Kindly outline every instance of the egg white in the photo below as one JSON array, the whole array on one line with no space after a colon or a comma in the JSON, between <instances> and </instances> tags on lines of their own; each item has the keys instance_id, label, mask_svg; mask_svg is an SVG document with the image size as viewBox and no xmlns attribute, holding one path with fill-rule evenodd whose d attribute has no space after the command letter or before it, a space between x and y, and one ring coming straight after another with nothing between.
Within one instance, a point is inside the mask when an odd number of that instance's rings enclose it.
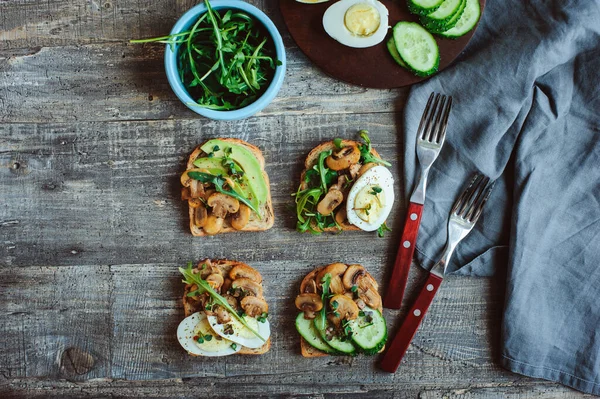
<instances>
[{"instance_id":1,"label":"egg white","mask_svg":"<svg viewBox=\"0 0 600 399\"><path fill-rule=\"evenodd\" d=\"M258 348L262 347L270 336L270 325L267 319L264 323L260 322L255 318L244 316L244 318L249 325L263 337L265 341L262 340L251 331L246 328L243 324L233 317L232 317L230 322L223 324L219 324L216 316L207 316L210 325L215 332L226 339L249 348ZM224 332L226 324L232 324L233 334L225 334Z\"/></svg>"},{"instance_id":2,"label":"egg white","mask_svg":"<svg viewBox=\"0 0 600 399\"><path fill-rule=\"evenodd\" d=\"M389 26L388 15L389 13L387 9L381 2L374 0L340 0L329 7L325 12L323 16L323 26L328 35L340 43L349 47L358 48L362 48L371 47L380 43L385 39ZM348 9L358 3L367 3L373 6L380 14L380 24L376 31L371 35L366 37L357 36L348 30L344 22L345 14Z\"/></svg>"},{"instance_id":3,"label":"egg white","mask_svg":"<svg viewBox=\"0 0 600 399\"><path fill-rule=\"evenodd\" d=\"M373 231L378 229L381 224L386 220L390 213L394 202L394 193L393 186L394 180L390 171L384 166L379 165L373 167L368 170L361 176L357 180L352 187L348 195L346 204L347 218L350 223L365 231ZM382 188L382 193L385 198L376 218L369 222L362 220L355 209L355 201L358 194L365 186L376 185Z\"/></svg>"},{"instance_id":4,"label":"egg white","mask_svg":"<svg viewBox=\"0 0 600 399\"><path fill-rule=\"evenodd\" d=\"M235 349L232 348L233 341L228 340L221 337L213 331L208 322L206 314L197 312L185 318L179 325L177 331L177 338L182 347L190 354L213 357L220 356L225 356L233 354L241 350L241 345L236 345ZM210 334L213 338L209 341L206 340L201 344L194 340L193 337L198 335L203 336Z\"/></svg>"}]
</instances>

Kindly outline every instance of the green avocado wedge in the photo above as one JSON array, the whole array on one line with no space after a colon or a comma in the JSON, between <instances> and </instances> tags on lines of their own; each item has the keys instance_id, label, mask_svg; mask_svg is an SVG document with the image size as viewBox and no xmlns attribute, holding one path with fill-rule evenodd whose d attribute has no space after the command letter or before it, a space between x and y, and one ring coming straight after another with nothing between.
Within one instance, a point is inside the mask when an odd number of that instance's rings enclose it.
<instances>
[{"instance_id":1,"label":"green avocado wedge","mask_svg":"<svg viewBox=\"0 0 600 399\"><path fill-rule=\"evenodd\" d=\"M247 179L249 189L252 196L251 201L256 200L260 206L267 202L269 190L267 183L264 176L260 162L252 152L243 145L217 139L213 139L208 141L201 146L201 150L208 154L212 154L212 157L219 158L229 157L243 170L245 179Z\"/></svg>"}]
</instances>

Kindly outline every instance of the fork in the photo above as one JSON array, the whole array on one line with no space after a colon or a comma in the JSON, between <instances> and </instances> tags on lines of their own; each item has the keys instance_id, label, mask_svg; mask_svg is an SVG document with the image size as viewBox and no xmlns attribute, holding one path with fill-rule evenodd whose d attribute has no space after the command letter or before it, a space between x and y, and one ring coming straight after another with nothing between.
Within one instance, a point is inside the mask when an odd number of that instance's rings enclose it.
<instances>
[{"instance_id":1,"label":"fork","mask_svg":"<svg viewBox=\"0 0 600 399\"><path fill-rule=\"evenodd\" d=\"M406 317L388 349L380 365L381 369L392 373L396 371L422 320L443 280L446 269L452 255L457 245L472 229L482 213L484 206L490 195L494 185L489 178L479 174L474 177L469 185L454 204L448 223L448 239L442 257L433 267L415 302Z\"/></svg>"},{"instance_id":2,"label":"fork","mask_svg":"<svg viewBox=\"0 0 600 399\"><path fill-rule=\"evenodd\" d=\"M431 93L422 116L417 133L416 152L420 167L417 184L411 196L403 232L387 292L383 303L386 308L399 309L401 304L413 256L422 213L429 170L439 154L445 139L447 125L452 103L452 97Z\"/></svg>"}]
</instances>

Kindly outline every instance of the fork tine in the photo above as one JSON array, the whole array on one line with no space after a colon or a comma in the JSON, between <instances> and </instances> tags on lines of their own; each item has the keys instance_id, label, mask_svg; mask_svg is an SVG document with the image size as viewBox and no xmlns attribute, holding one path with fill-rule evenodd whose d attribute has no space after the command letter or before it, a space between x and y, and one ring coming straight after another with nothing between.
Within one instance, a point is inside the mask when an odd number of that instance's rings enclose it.
<instances>
[{"instance_id":1,"label":"fork tine","mask_svg":"<svg viewBox=\"0 0 600 399\"><path fill-rule=\"evenodd\" d=\"M434 142L435 138L439 131L440 127L440 123L446 103L447 98L445 95L441 95L439 104L435 111L436 111L434 117L431 122L428 136L427 136L426 140L430 142Z\"/></svg>"},{"instance_id":2,"label":"fork tine","mask_svg":"<svg viewBox=\"0 0 600 399\"><path fill-rule=\"evenodd\" d=\"M453 97L449 96L446 105L442 119L441 125L439 129L437 129L435 137L432 139L434 139L436 143L440 143L444 141L447 127L448 123L449 115L452 105L452 98Z\"/></svg>"},{"instance_id":3,"label":"fork tine","mask_svg":"<svg viewBox=\"0 0 600 399\"><path fill-rule=\"evenodd\" d=\"M470 220L474 224L478 219L482 213L485 204L491 195L491 193L494 187L495 183L495 181L489 185L485 194L479 204L473 216Z\"/></svg>"},{"instance_id":4,"label":"fork tine","mask_svg":"<svg viewBox=\"0 0 600 399\"><path fill-rule=\"evenodd\" d=\"M422 140L429 141L428 138L432 129L433 121L438 111L437 112L438 105L440 98L440 93L436 94L432 106L422 133L421 138Z\"/></svg>"},{"instance_id":5,"label":"fork tine","mask_svg":"<svg viewBox=\"0 0 600 399\"><path fill-rule=\"evenodd\" d=\"M479 202L480 204L481 199L485 197L484 193L487 186L490 180L489 178L482 175L482 179L479 184L472 193L471 198L469 198L473 200L469 202L468 209L465 210L464 215L464 219L471 221L474 214L478 208Z\"/></svg>"},{"instance_id":6,"label":"fork tine","mask_svg":"<svg viewBox=\"0 0 600 399\"><path fill-rule=\"evenodd\" d=\"M428 113L435 94L433 91L430 95L425 108L423 112L422 116L417 133L418 138L422 137L423 130L428 117Z\"/></svg>"},{"instance_id":7,"label":"fork tine","mask_svg":"<svg viewBox=\"0 0 600 399\"><path fill-rule=\"evenodd\" d=\"M458 215L460 214L459 209L461 209L465 203L467 197L476 180L478 179L479 175L480 174L476 174L472 179L466 189L464 190L456 201L450 213L454 213Z\"/></svg>"}]
</instances>

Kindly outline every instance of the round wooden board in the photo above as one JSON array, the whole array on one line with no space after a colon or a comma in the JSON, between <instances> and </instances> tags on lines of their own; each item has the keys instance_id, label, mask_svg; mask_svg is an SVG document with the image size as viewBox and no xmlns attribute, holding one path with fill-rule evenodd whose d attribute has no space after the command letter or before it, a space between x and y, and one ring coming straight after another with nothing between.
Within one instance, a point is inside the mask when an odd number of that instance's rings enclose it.
<instances>
[{"instance_id":1,"label":"round wooden board","mask_svg":"<svg viewBox=\"0 0 600 399\"><path fill-rule=\"evenodd\" d=\"M323 13L333 2L310 4L301 3L294 0L280 0L280 7L282 15L290 33L300 49L304 52L311 61L326 73L334 78L356 85L373 88L393 88L407 86L427 79L415 75L398 65L391 57L384 42L373 47L361 49L351 48L343 45L328 36L323 27L322 20ZM440 71L447 67L460 53L464 49L475 32L476 27L466 35L454 40L442 38L434 34L440 51ZM389 9L389 22L391 27L400 21L411 21L418 22L418 17L409 12L405 0L379 0ZM485 5L485 0L480 0L482 13Z\"/></svg>"}]
</instances>

